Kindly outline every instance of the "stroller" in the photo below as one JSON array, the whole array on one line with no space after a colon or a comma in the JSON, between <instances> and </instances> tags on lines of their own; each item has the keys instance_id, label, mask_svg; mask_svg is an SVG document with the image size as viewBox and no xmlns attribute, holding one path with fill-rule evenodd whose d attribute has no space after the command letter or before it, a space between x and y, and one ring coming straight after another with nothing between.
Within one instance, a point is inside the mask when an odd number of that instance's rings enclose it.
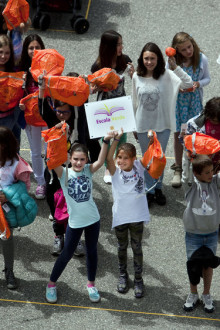
<instances>
[{"instance_id":1,"label":"stroller","mask_svg":"<svg viewBox=\"0 0 220 330\"><path fill-rule=\"evenodd\" d=\"M65 12L71 12L73 15L70 22L72 29L76 31L76 33L81 34L86 33L89 27L89 21L81 15L76 15L76 11L81 9L82 4L82 0L32 0L32 7L37 10L32 19L32 24L33 28L38 29L45 30L49 28L51 20L49 14L43 13L44 11Z\"/></svg>"}]
</instances>

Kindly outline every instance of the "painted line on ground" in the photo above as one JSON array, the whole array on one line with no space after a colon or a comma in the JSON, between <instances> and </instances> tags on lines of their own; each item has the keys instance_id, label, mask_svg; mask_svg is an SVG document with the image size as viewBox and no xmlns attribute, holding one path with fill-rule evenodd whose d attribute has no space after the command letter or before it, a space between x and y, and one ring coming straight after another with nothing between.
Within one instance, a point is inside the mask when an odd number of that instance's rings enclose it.
<instances>
[{"instance_id":1,"label":"painted line on ground","mask_svg":"<svg viewBox=\"0 0 220 330\"><path fill-rule=\"evenodd\" d=\"M102 311L106 311L122 313L139 314L144 315L159 316L172 317L189 319L202 320L211 321L215 321L220 322L220 319L208 318L202 317L198 317L183 315L179 315L162 313L144 312L138 311L114 309L106 308L100 308L85 306L63 305L65 304L52 304L44 302L35 302L18 300L6 299L1 299L0 297L0 302L8 302L24 304L41 305L53 307L61 307L65 308L82 309L93 310Z\"/></svg>"}]
</instances>

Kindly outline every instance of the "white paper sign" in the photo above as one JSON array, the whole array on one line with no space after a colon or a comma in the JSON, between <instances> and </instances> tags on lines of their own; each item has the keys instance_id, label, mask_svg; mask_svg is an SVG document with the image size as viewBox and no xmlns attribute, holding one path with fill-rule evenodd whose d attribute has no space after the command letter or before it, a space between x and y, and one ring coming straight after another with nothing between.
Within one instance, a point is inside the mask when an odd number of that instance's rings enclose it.
<instances>
[{"instance_id":1,"label":"white paper sign","mask_svg":"<svg viewBox=\"0 0 220 330\"><path fill-rule=\"evenodd\" d=\"M122 127L125 132L129 132L136 131L136 127L131 98L131 96L125 96L116 98L100 101L88 103L85 104L86 115L89 129L90 138L96 138L105 136L108 132L116 130L119 131Z\"/></svg>"}]
</instances>

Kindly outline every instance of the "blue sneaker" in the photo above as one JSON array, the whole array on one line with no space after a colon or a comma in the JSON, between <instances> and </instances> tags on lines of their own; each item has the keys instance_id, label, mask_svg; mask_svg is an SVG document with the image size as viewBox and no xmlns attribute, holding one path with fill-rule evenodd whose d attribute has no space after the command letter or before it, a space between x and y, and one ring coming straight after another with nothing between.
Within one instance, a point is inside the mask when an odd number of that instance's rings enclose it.
<instances>
[{"instance_id":1,"label":"blue sneaker","mask_svg":"<svg viewBox=\"0 0 220 330\"><path fill-rule=\"evenodd\" d=\"M89 298L91 302L99 302L101 298L100 297L98 290L97 291L96 287L92 286L94 287L88 287L87 285L87 289L89 294Z\"/></svg>"},{"instance_id":2,"label":"blue sneaker","mask_svg":"<svg viewBox=\"0 0 220 330\"><path fill-rule=\"evenodd\" d=\"M54 287L50 287L50 289L47 285L46 290L46 298L47 302L52 303L56 303L57 301L57 293L56 286Z\"/></svg>"}]
</instances>

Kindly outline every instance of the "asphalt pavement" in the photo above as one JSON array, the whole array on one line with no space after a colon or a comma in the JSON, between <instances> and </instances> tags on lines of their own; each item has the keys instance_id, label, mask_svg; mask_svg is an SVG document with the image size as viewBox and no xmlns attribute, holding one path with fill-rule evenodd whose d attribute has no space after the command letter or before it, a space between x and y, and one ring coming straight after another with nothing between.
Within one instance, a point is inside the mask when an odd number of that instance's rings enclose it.
<instances>
[{"instance_id":1,"label":"asphalt pavement","mask_svg":"<svg viewBox=\"0 0 220 330\"><path fill-rule=\"evenodd\" d=\"M182 307L189 290L185 263L186 259L182 218L184 207L184 193L182 188L176 189L171 187L170 182L173 173L170 169L173 159L173 140L171 135L166 154L167 160L164 181L164 192L167 197L167 203L164 207L153 205L150 210L151 222L145 227L143 240L145 296L141 299L134 298L132 286L133 280L132 250L128 249L130 282L131 288L126 295L119 294L116 289L118 275L117 258L117 243L114 233L111 229L111 214L112 200L111 187L103 182L104 167L94 175L94 197L101 215L101 232L98 246L99 262L96 283L101 295L101 303L94 304L89 301L86 286L86 258L73 257L58 282L58 302L55 306L48 304L45 299L45 290L55 259L51 254L53 239L52 223L48 220L49 210L45 200L37 201L39 212L33 224L15 232L15 243L16 249L14 271L19 284L18 290L12 291L7 290L3 272L0 277L0 328L15 329L120 329L216 329L220 327L220 268L214 271L212 288L216 309L213 314L206 314L201 305L192 313L185 313ZM72 31L69 20L72 14L58 12L51 14L51 25L49 30L43 32L30 29L29 33L38 32L48 48L54 48L66 58L64 73L75 71L81 74L89 74L91 65L97 57L100 37L105 30L114 29L123 35L124 53L129 55L135 64L144 44L150 41L157 43L163 52L170 44L175 33L185 31L191 34L208 58L212 82L204 90L204 103L212 97L220 95L219 76L220 66L215 62L220 53L219 18L220 3L216 0L209 1L203 0L157 0L126 0L96 0L84 1L80 14L85 15L89 3L88 19L90 26L87 33L79 35ZM25 132L22 133L21 155L30 162L30 152ZM126 86L127 96L131 91L131 83L127 77ZM36 188L36 182L32 176L32 196ZM132 134L128 134L128 141L135 143ZM136 144L139 156L140 146ZM3 256L0 265L3 269ZM202 284L198 290L202 293ZM217 253L220 257L219 245Z\"/></svg>"}]
</instances>

